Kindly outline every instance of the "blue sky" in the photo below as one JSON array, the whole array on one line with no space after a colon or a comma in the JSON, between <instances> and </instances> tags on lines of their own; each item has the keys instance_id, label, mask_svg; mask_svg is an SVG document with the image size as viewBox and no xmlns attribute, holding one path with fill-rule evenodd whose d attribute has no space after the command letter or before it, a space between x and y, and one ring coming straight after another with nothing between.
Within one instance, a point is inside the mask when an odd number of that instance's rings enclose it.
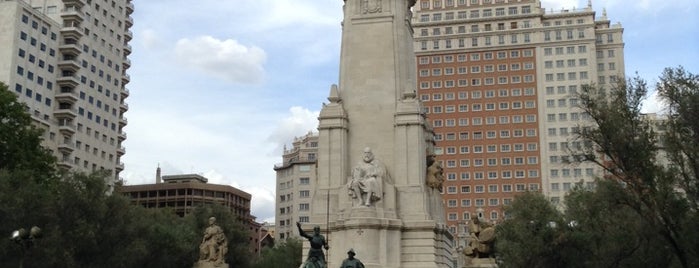
<instances>
[{"instance_id":1,"label":"blue sky","mask_svg":"<svg viewBox=\"0 0 699 268\"><path fill-rule=\"evenodd\" d=\"M329 91L330 85L338 82L342 0L238 0L234 1L202 0L196 2L181 0L135 1L134 19L130 75L132 80L127 86L130 90L126 146L125 169L121 174L128 184L154 183L155 168L160 165L164 174L198 173L206 176L211 183L228 184L253 194L252 213L261 221L270 221L274 218L275 163L281 162L281 150L285 144L289 145L294 137L315 129L319 110ZM609 0L592 2L598 18L605 7L611 23L621 22L624 29L626 75L637 72L652 85L665 67L682 65L692 73L699 72L699 0ZM546 10L587 6L587 0L548 0L541 3ZM647 110L654 111L658 109L651 95Z\"/></svg>"}]
</instances>

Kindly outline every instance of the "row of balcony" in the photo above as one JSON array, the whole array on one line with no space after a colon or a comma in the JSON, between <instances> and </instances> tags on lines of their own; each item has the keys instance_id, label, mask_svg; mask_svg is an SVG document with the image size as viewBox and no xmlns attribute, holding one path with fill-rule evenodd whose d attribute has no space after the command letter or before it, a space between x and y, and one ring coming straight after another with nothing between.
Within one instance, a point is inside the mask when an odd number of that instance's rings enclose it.
<instances>
[{"instance_id":1,"label":"row of balcony","mask_svg":"<svg viewBox=\"0 0 699 268\"><path fill-rule=\"evenodd\" d=\"M72 153L74 150L75 144L71 141L65 141L61 143L60 143L57 148L61 153L68 154Z\"/></svg>"},{"instance_id":2,"label":"row of balcony","mask_svg":"<svg viewBox=\"0 0 699 268\"><path fill-rule=\"evenodd\" d=\"M56 93L55 98L59 103L66 103L73 104L78 101L78 96L76 92L74 91L72 87L61 87L60 91Z\"/></svg>"},{"instance_id":3,"label":"row of balcony","mask_svg":"<svg viewBox=\"0 0 699 268\"><path fill-rule=\"evenodd\" d=\"M86 4L84 0L63 0L63 4L67 6L70 5L78 7L76 8L81 8Z\"/></svg>"},{"instance_id":4,"label":"row of balcony","mask_svg":"<svg viewBox=\"0 0 699 268\"><path fill-rule=\"evenodd\" d=\"M63 119L59 120L59 132L64 135L68 137L72 136L76 131L76 126L77 125L73 124L72 120L67 119Z\"/></svg>"},{"instance_id":5,"label":"row of balcony","mask_svg":"<svg viewBox=\"0 0 699 268\"><path fill-rule=\"evenodd\" d=\"M62 59L59 60L57 64L58 68L62 70L63 71L68 70L73 72L77 72L80 68L80 65L76 58L69 55L65 55Z\"/></svg>"},{"instance_id":6,"label":"row of balcony","mask_svg":"<svg viewBox=\"0 0 699 268\"><path fill-rule=\"evenodd\" d=\"M120 103L120 107L121 113L122 113L126 112L129 108L128 104L124 102L122 102Z\"/></svg>"},{"instance_id":7,"label":"row of balcony","mask_svg":"<svg viewBox=\"0 0 699 268\"><path fill-rule=\"evenodd\" d=\"M64 156L61 161L57 161L57 164L59 168L68 169L66 170L72 169L75 165L79 165L79 163L77 163L72 159L71 159L69 155L64 155ZM119 172L123 171L125 166L123 162L117 162L115 166L115 169Z\"/></svg>"},{"instance_id":8,"label":"row of balcony","mask_svg":"<svg viewBox=\"0 0 699 268\"><path fill-rule=\"evenodd\" d=\"M126 151L125 149L126 148L122 146L118 146L117 149L117 155L120 156L124 155Z\"/></svg>"},{"instance_id":9,"label":"row of balcony","mask_svg":"<svg viewBox=\"0 0 699 268\"><path fill-rule=\"evenodd\" d=\"M121 142L126 139L127 139L127 134L125 132L121 131L120 132L119 130L118 135L119 142Z\"/></svg>"},{"instance_id":10,"label":"row of balcony","mask_svg":"<svg viewBox=\"0 0 699 268\"><path fill-rule=\"evenodd\" d=\"M61 17L62 17L64 21L77 21L82 22L84 19L85 14L78 7L74 6L66 6L66 8L62 9L61 12Z\"/></svg>"},{"instance_id":11,"label":"row of balcony","mask_svg":"<svg viewBox=\"0 0 699 268\"><path fill-rule=\"evenodd\" d=\"M69 87L74 88L78 86L80 82L79 78L71 72L67 72L69 73L62 74L57 77L57 84L62 87L65 86Z\"/></svg>"},{"instance_id":12,"label":"row of balcony","mask_svg":"<svg viewBox=\"0 0 699 268\"><path fill-rule=\"evenodd\" d=\"M130 94L130 93L129 89L125 88L123 88L120 92L122 100L123 99L127 98Z\"/></svg>"},{"instance_id":13,"label":"row of balcony","mask_svg":"<svg viewBox=\"0 0 699 268\"><path fill-rule=\"evenodd\" d=\"M81 52L80 44L72 39L65 39L64 41L59 44L59 50L62 54L67 55L71 55L76 56L80 54Z\"/></svg>"},{"instance_id":14,"label":"row of balcony","mask_svg":"<svg viewBox=\"0 0 699 268\"><path fill-rule=\"evenodd\" d=\"M77 110L73 108L72 107L72 106L63 107L59 106L54 112L54 117L57 119L71 119L71 120L77 117Z\"/></svg>"},{"instance_id":15,"label":"row of balcony","mask_svg":"<svg viewBox=\"0 0 699 268\"><path fill-rule=\"evenodd\" d=\"M128 123L128 121L126 117L122 116L119 119L119 123L120 127L123 127L127 125Z\"/></svg>"},{"instance_id":16,"label":"row of balcony","mask_svg":"<svg viewBox=\"0 0 699 268\"><path fill-rule=\"evenodd\" d=\"M125 43L123 48L124 54L125 56L131 54L132 52L132 46L128 44Z\"/></svg>"},{"instance_id":17,"label":"row of balcony","mask_svg":"<svg viewBox=\"0 0 699 268\"><path fill-rule=\"evenodd\" d=\"M128 1L125 6L126 8L125 7L126 11L126 14L129 15L133 13L134 11L134 4L130 1Z\"/></svg>"}]
</instances>

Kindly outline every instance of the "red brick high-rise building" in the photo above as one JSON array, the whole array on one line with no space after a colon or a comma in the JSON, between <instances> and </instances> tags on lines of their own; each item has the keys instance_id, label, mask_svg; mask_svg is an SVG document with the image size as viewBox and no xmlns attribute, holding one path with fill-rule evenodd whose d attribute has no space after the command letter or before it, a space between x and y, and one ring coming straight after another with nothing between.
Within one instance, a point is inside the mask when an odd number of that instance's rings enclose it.
<instances>
[{"instance_id":1,"label":"red brick high-rise building","mask_svg":"<svg viewBox=\"0 0 699 268\"><path fill-rule=\"evenodd\" d=\"M503 219L503 205L509 204L518 192L541 191L558 205L568 190L577 183L590 186L600 170L589 164L569 165L569 149L581 146L571 134L590 123L586 114L577 108L577 93L581 85L592 83L604 86L624 75L623 28L618 24L612 25L604 13L598 18L589 3L585 8L554 11L544 10L539 0L419 0L414 8L413 22L418 76L418 94L424 105L427 116L435 131L438 158L444 169L445 179L443 195L448 223L454 233L464 232L456 227L470 219L478 207L484 209L484 219L495 221Z\"/></svg>"}]
</instances>

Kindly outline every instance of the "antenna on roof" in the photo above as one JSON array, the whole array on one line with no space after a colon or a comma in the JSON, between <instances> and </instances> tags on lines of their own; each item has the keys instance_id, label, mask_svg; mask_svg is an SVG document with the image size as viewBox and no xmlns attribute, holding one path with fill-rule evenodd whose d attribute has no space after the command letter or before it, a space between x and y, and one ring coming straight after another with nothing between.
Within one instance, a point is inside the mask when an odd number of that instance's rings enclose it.
<instances>
[{"instance_id":1,"label":"antenna on roof","mask_svg":"<svg viewBox=\"0 0 699 268\"><path fill-rule=\"evenodd\" d=\"M159 163L158 163L156 171L156 184L160 184L162 182L161 177L161 169Z\"/></svg>"}]
</instances>

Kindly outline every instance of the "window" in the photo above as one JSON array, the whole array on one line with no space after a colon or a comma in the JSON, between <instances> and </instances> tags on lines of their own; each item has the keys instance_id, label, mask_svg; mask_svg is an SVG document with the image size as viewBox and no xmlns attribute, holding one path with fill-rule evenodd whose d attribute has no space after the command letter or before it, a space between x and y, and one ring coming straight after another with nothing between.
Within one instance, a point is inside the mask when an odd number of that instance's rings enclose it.
<instances>
[{"instance_id":1,"label":"window","mask_svg":"<svg viewBox=\"0 0 699 268\"><path fill-rule=\"evenodd\" d=\"M461 206L464 207L470 207L471 205L471 200L469 199L462 199L461 202ZM468 215L468 213L463 213L466 215Z\"/></svg>"},{"instance_id":2,"label":"window","mask_svg":"<svg viewBox=\"0 0 699 268\"><path fill-rule=\"evenodd\" d=\"M464 172L460 173L461 180L470 180L470 173L468 172Z\"/></svg>"},{"instance_id":3,"label":"window","mask_svg":"<svg viewBox=\"0 0 699 268\"><path fill-rule=\"evenodd\" d=\"M457 191L457 190L456 186L448 186L447 189L447 193L451 194L455 194Z\"/></svg>"},{"instance_id":4,"label":"window","mask_svg":"<svg viewBox=\"0 0 699 268\"><path fill-rule=\"evenodd\" d=\"M502 185L502 192L512 192L512 185L508 184L504 184L506 185Z\"/></svg>"},{"instance_id":5,"label":"window","mask_svg":"<svg viewBox=\"0 0 699 268\"><path fill-rule=\"evenodd\" d=\"M457 207L457 200L455 199L449 199L447 202L448 207Z\"/></svg>"}]
</instances>

